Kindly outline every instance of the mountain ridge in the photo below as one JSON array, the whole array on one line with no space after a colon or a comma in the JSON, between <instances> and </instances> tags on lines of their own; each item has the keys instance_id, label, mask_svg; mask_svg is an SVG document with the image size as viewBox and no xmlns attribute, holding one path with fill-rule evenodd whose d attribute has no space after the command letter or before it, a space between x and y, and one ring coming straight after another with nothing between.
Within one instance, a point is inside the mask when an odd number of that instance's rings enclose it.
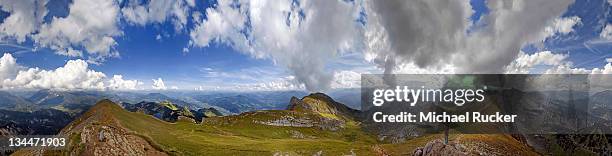
<instances>
[{"instance_id":1,"label":"mountain ridge","mask_svg":"<svg viewBox=\"0 0 612 156\"><path fill-rule=\"evenodd\" d=\"M111 113L117 111L122 111L122 107L107 99L105 99L98 102L81 116L62 129L58 135L66 137L69 139L66 149L60 150L47 150L39 149L19 150L12 155L168 155L158 150L143 137L136 135L125 128L117 121L118 119Z\"/></svg>"},{"instance_id":2,"label":"mountain ridge","mask_svg":"<svg viewBox=\"0 0 612 156\"><path fill-rule=\"evenodd\" d=\"M34 103L24 98L17 96L5 91L0 91L0 108L9 109L19 111L32 111L36 108L34 108Z\"/></svg>"},{"instance_id":3,"label":"mountain ridge","mask_svg":"<svg viewBox=\"0 0 612 156\"><path fill-rule=\"evenodd\" d=\"M429 141L441 138L441 134L428 135L399 143L387 143L378 141L375 135L362 130L358 119L351 115L359 113L321 93L315 93L299 99L294 98L286 110L264 110L245 112L238 115L221 116L208 118L200 123L196 123L179 118L176 122L172 123L156 119L153 116L138 112L129 112L109 100L102 100L63 129L59 134L69 138L69 145L66 149L59 151L19 150L14 155L33 155L37 153L63 155L246 155L386 155L394 155L411 154L418 147L425 146ZM483 147L482 143L494 143L501 148L506 144L529 150L513 138L501 135L473 135L451 134L451 138L470 138L456 143L468 147L468 152L492 150Z\"/></svg>"},{"instance_id":4,"label":"mountain ridge","mask_svg":"<svg viewBox=\"0 0 612 156\"><path fill-rule=\"evenodd\" d=\"M337 102L327 95L323 93L312 93L300 99L296 97L291 97L290 103L287 107L287 110L294 111L308 111L318 113L324 116L329 115L336 116L341 118L355 120L359 118L361 111L353 109L341 103Z\"/></svg>"}]
</instances>

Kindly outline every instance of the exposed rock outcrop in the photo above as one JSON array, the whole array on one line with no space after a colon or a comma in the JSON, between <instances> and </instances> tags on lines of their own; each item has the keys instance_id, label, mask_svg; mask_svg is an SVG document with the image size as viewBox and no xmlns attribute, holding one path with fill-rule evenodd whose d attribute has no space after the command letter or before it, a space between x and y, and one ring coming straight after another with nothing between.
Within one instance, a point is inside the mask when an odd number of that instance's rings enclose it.
<instances>
[{"instance_id":1,"label":"exposed rock outcrop","mask_svg":"<svg viewBox=\"0 0 612 156\"><path fill-rule=\"evenodd\" d=\"M414 156L437 156L448 155L459 156L468 155L465 148L461 145L457 143L453 142L449 142L448 144L444 144L443 140L437 139L428 143L423 147L418 147L413 153Z\"/></svg>"},{"instance_id":2,"label":"exposed rock outcrop","mask_svg":"<svg viewBox=\"0 0 612 156\"><path fill-rule=\"evenodd\" d=\"M124 128L102 125L97 126L95 125L89 125L81 131L80 136L81 142L75 145L84 147L82 151L76 150L70 151L71 155L166 155L165 153L158 151L154 148L144 139L138 136L130 134Z\"/></svg>"}]
</instances>

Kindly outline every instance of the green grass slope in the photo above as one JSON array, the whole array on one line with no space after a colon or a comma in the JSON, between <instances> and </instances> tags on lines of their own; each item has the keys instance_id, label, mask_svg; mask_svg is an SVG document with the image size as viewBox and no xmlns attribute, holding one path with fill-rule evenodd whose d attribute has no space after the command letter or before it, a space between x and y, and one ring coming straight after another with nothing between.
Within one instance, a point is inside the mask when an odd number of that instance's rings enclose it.
<instances>
[{"instance_id":1,"label":"green grass slope","mask_svg":"<svg viewBox=\"0 0 612 156\"><path fill-rule=\"evenodd\" d=\"M235 155L239 154L268 155L276 153L302 155L311 155L320 151L325 154L334 155L351 154L351 151L363 155L372 155L370 145L375 143L373 137L362 132L354 125L348 125L337 131L327 131L314 127L304 127L274 126L257 123L257 121L267 121L287 115L296 116L307 116L311 118L317 118L314 114L301 114L284 111L264 111L247 113L240 115L208 118L201 125L190 122L182 122L172 123L164 122L143 114L128 112L124 111L117 107L113 111L120 124L131 131L151 140L165 152L178 155Z\"/></svg>"}]
</instances>

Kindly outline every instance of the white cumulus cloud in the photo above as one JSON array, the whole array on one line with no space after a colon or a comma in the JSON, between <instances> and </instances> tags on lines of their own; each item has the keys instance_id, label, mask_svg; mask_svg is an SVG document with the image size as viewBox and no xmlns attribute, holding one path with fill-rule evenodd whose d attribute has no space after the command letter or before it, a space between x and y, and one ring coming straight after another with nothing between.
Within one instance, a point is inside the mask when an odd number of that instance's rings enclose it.
<instances>
[{"instance_id":1,"label":"white cumulus cloud","mask_svg":"<svg viewBox=\"0 0 612 156\"><path fill-rule=\"evenodd\" d=\"M111 56L118 56L118 52L114 48L117 43L113 37L121 35L122 33L117 26L119 14L119 7L116 1L112 0L75 0L69 7L69 14L65 17L53 17L51 22L42 25L38 33L33 36L34 41L39 45L43 47L47 47L57 51L56 53L69 56L74 56L83 57L83 52L76 47L82 47L90 54L92 59L100 59Z\"/></svg>"},{"instance_id":2,"label":"white cumulus cloud","mask_svg":"<svg viewBox=\"0 0 612 156\"><path fill-rule=\"evenodd\" d=\"M600 35L601 38L608 40L612 40L612 24L607 24L601 32Z\"/></svg>"},{"instance_id":3,"label":"white cumulus cloud","mask_svg":"<svg viewBox=\"0 0 612 156\"><path fill-rule=\"evenodd\" d=\"M162 79L160 78L156 79L152 79L153 82L152 89L157 90L166 90L167 88L164 83Z\"/></svg>"},{"instance_id":4,"label":"white cumulus cloud","mask_svg":"<svg viewBox=\"0 0 612 156\"><path fill-rule=\"evenodd\" d=\"M608 61L608 62L604 67L600 69L601 68L595 68L591 70L591 74L612 74L612 62Z\"/></svg>"},{"instance_id":5,"label":"white cumulus cloud","mask_svg":"<svg viewBox=\"0 0 612 156\"><path fill-rule=\"evenodd\" d=\"M102 90L105 88L104 83L105 74L88 69L88 64L82 60L70 60L62 67L52 70L44 70L37 68L30 68L26 70L19 71L14 79L5 79L3 82L3 88L24 88L47 89L47 88L54 89L89 89Z\"/></svg>"},{"instance_id":6,"label":"white cumulus cloud","mask_svg":"<svg viewBox=\"0 0 612 156\"><path fill-rule=\"evenodd\" d=\"M136 89L136 86L143 83L136 80L124 80L121 75L116 75L108 81L105 74L91 69L86 61L78 59L76 60L70 60L63 66L50 70L46 70L35 67L33 68L27 68L19 65L11 54L5 53L0 59L0 89L38 89L79 90L121 90Z\"/></svg>"},{"instance_id":7,"label":"white cumulus cloud","mask_svg":"<svg viewBox=\"0 0 612 156\"><path fill-rule=\"evenodd\" d=\"M468 19L473 14L469 1L419 0L411 1L366 1L365 9L368 17L365 35L366 48L364 57L385 69L385 73L396 73L392 71L403 64L415 64L416 68L431 69L443 69L450 65L456 68L456 73L502 73L507 65L516 59L521 48L525 45L540 41L542 31L565 11L574 0L561 0L554 3L544 0L486 1L490 12L481 17L481 26L472 29L472 22ZM566 32L565 22L558 22L560 27L559 31Z\"/></svg>"},{"instance_id":8,"label":"white cumulus cloud","mask_svg":"<svg viewBox=\"0 0 612 156\"><path fill-rule=\"evenodd\" d=\"M188 12L191 7L195 6L195 1L191 0L153 0L145 2L147 4L140 4L140 1L136 0L129 0L128 6L121 9L122 14L125 20L132 24L141 25L145 25L149 23L162 23L170 19L174 25L176 30L180 30L185 26L187 22Z\"/></svg>"},{"instance_id":9,"label":"white cumulus cloud","mask_svg":"<svg viewBox=\"0 0 612 156\"><path fill-rule=\"evenodd\" d=\"M271 1L258 0L250 1L238 1L220 0L215 8L207 8L206 13L207 19L200 20L190 34L192 46L205 47L212 42L216 42L228 44L237 50L251 55L257 58L271 58L275 63L288 69L297 81L305 85L308 90L316 91L329 89L334 76L326 70L326 64L339 53L357 47L361 42L360 38L361 30L357 20L360 9L360 2L350 2L335 0L293 1L289 0ZM241 5L233 5L237 2Z\"/></svg>"},{"instance_id":10,"label":"white cumulus cloud","mask_svg":"<svg viewBox=\"0 0 612 156\"><path fill-rule=\"evenodd\" d=\"M23 68L16 63L16 59L10 54L8 53L4 53L4 54L0 59L0 82L6 79L10 78L15 77L19 70Z\"/></svg>"},{"instance_id":11,"label":"white cumulus cloud","mask_svg":"<svg viewBox=\"0 0 612 156\"><path fill-rule=\"evenodd\" d=\"M518 58L509 64L506 68L506 73L517 74L528 74L530 70L532 70L535 66L540 65L544 65L557 66L565 64L564 60L570 56L563 54L555 54L550 51L544 51L535 53L530 55L525 53L521 51Z\"/></svg>"},{"instance_id":12,"label":"white cumulus cloud","mask_svg":"<svg viewBox=\"0 0 612 156\"><path fill-rule=\"evenodd\" d=\"M199 19L199 17L194 18L198 24L190 33L192 43L196 46L204 47L209 46L209 42L216 41L222 43L227 43L235 47L234 48L248 52L247 38L240 31L244 29L247 18L246 11L249 8L240 7L242 8L235 8L231 6L232 1L224 0L219 0L216 8L212 8L206 9L206 15L207 19Z\"/></svg>"},{"instance_id":13,"label":"white cumulus cloud","mask_svg":"<svg viewBox=\"0 0 612 156\"><path fill-rule=\"evenodd\" d=\"M20 43L25 41L27 36L34 32L34 31L38 30L44 19L44 17L47 13L47 10L45 6L48 2L48 0L2 0L0 2L1 10L9 13L9 16L4 19L0 26L0 39L9 38L13 38Z\"/></svg>"},{"instance_id":14,"label":"white cumulus cloud","mask_svg":"<svg viewBox=\"0 0 612 156\"><path fill-rule=\"evenodd\" d=\"M526 74L534 72L544 74L612 74L612 60L606 59L607 64L601 68L585 69L587 68L574 67L574 63L568 60L570 54L559 54L548 51L537 52L530 55L525 53L521 51L518 58L506 67L506 73L513 74ZM541 71L535 71L533 70L537 65L542 65L547 66Z\"/></svg>"},{"instance_id":15,"label":"white cumulus cloud","mask_svg":"<svg viewBox=\"0 0 612 156\"><path fill-rule=\"evenodd\" d=\"M342 71L338 71L334 73L334 79L331 84L331 88L337 89L340 88L359 88L361 85L361 73L359 73L354 71L344 70Z\"/></svg>"},{"instance_id":16,"label":"white cumulus cloud","mask_svg":"<svg viewBox=\"0 0 612 156\"><path fill-rule=\"evenodd\" d=\"M138 86L143 84L142 82L135 80L124 80L122 75L114 75L112 79L109 80L109 83L108 88L112 90L134 90L138 89Z\"/></svg>"},{"instance_id":17,"label":"white cumulus cloud","mask_svg":"<svg viewBox=\"0 0 612 156\"><path fill-rule=\"evenodd\" d=\"M542 33L541 39L544 40L555 35L560 34L566 35L575 30L573 28L577 25L581 24L581 18L577 16L570 16L572 17L557 18L553 20L552 24L546 27Z\"/></svg>"}]
</instances>

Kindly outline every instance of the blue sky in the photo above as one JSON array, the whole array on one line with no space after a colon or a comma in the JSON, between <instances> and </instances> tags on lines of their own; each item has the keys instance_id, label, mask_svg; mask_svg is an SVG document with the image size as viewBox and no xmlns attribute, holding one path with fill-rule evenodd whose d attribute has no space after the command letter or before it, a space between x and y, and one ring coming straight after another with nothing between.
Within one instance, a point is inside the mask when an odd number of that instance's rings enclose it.
<instances>
[{"instance_id":1,"label":"blue sky","mask_svg":"<svg viewBox=\"0 0 612 156\"><path fill-rule=\"evenodd\" d=\"M608 5L606 5L606 1L577 1L561 16L565 17L576 16L581 17L581 24L574 27L574 32L554 38L545 42L545 48L553 51L566 52L570 53L570 60L577 63L577 67L591 68L604 66L606 63L605 59L611 57L612 57L612 47L609 42L601 41L597 39L606 23L612 23L612 17L609 16L612 11Z\"/></svg>"},{"instance_id":2,"label":"blue sky","mask_svg":"<svg viewBox=\"0 0 612 156\"><path fill-rule=\"evenodd\" d=\"M255 58L239 52L224 44L217 44L202 48L190 48L190 52L182 52L183 48L188 46L189 40L189 35L186 28L177 33L169 20L158 24L149 24L144 26L130 25L125 22L120 22L124 35L117 38L118 43L116 47L120 54L119 58L111 58L98 65L90 64L91 69L102 72L108 75L119 74L131 79L137 79L148 84L150 79L161 78L168 84L192 88L201 83L216 82L218 80L211 80L204 69L208 68L225 72L236 72L247 69L265 70L273 72L271 76L287 76L282 69L276 66L269 60ZM68 57L54 54L54 50L47 48L42 48L35 51L19 53L13 53L14 57L18 59L20 64L30 67L39 67L45 69L54 69L63 66L69 60L78 59L78 57ZM49 12L45 20L50 21L52 16L64 17L68 15L70 1L52 1L47 4ZM0 47L4 51L17 51L35 48L33 44L29 41L24 44L18 44L21 48L16 48L13 44ZM247 83L258 82L258 80L244 80L239 78L219 80L240 83ZM208 7L216 2L196 1L197 5L196 10ZM187 27L192 27L194 23L190 22ZM158 34L162 39L157 39Z\"/></svg>"},{"instance_id":3,"label":"blue sky","mask_svg":"<svg viewBox=\"0 0 612 156\"><path fill-rule=\"evenodd\" d=\"M245 14L254 12L245 7L249 2L238 1L232 2L224 9L217 1L195 1L194 6L188 1L174 1L172 5L182 6L186 14L186 22L180 22L180 16L169 11L167 16L160 21L156 21L152 18L139 24L129 20L124 9L133 6L150 4L146 1L134 1L122 0L109 2L120 11L115 16L116 30L109 29L110 33L102 34L113 38L116 43L110 45L110 51L117 51L119 56L102 55L88 51L82 42L68 42L68 46L82 51L82 56L69 56L58 54L59 50L34 39L43 29L40 25L51 25L58 18L69 18L72 1L50 1L45 6L48 11L41 22L35 26L36 30L26 34L25 41L20 41L8 31L2 34L0 49L3 53L9 53L17 60L17 64L25 68L39 68L45 70L53 70L63 66L70 60L82 59L88 61L89 69L103 73L109 79L116 75L122 75L123 79L140 81L139 89L151 89L152 79L162 78L168 88L175 86L181 89L191 90L200 86L213 86L248 85L262 83L279 82L283 85L294 84L299 90L301 85L311 83L310 78L318 79L332 76L332 88L337 88L354 82L355 78L346 80L338 80L338 75L349 75L369 73L382 73L386 69L376 60L384 53L376 54L373 59L368 51L378 51L363 47L370 41L362 35L369 30L368 24L374 19L366 11L367 1L336 2L348 8L347 16L355 21L360 18L367 18L362 25L356 22L354 30L337 36L349 37L359 41L349 41L352 48L344 48L346 38L339 38L337 44L320 43L309 40L308 35L321 35L312 38L323 38L327 34L313 34L289 36L288 38L304 43L299 45L321 45L323 52L304 55L304 57L316 57L312 60L305 60L305 65L313 61L313 67L322 62L322 76L318 76L301 78L299 74L303 69L292 65L293 62L300 61L300 57L294 57L292 52L283 53L284 48L276 49L265 42L266 37L256 36L256 24L252 15L248 16L244 27L234 31L222 29L219 34L212 33L212 38L202 45L191 34L200 26L203 30L216 28L205 27L206 22L213 23L208 19L209 11L221 14L221 20L231 24L232 18L228 12L233 11ZM611 42L601 36L603 30L612 20L610 6L606 0L597 1L577 1L568 5L561 14L552 17L542 25L550 25L550 21L577 16L581 20L571 27L571 32L557 32L540 42L529 41L520 48L527 56L544 51L550 51L554 54L569 56L562 61L571 62L571 68L590 70L594 68L605 68L607 58L612 58L612 49ZM483 32L488 29L487 18L491 12L486 0L469 0L472 13L467 19L471 25L465 32ZM307 6L297 1L290 1L286 15L287 25L292 31L290 22L296 22L297 27L302 27L307 20L319 21L308 16L308 11L317 5ZM542 72L551 67L562 65L551 63L541 63L530 67L530 73ZM398 57L398 68L412 67L411 57L392 55ZM13 14L8 7L11 2L5 2L0 16L3 21ZM434 64L424 66L418 65L415 67L436 72L444 65ZM252 51L241 49L240 37L246 37L248 42L246 47L256 49ZM305 19L291 19L290 13L295 10ZM355 8L361 16L351 16L351 8ZM328 46L333 49L328 56L324 50ZM400 69L395 71L406 71L410 74L411 69ZM315 74L320 71L304 71ZM298 55L305 50L297 50ZM26 8L26 12L35 10ZM456 67L460 65L449 63Z\"/></svg>"}]
</instances>

